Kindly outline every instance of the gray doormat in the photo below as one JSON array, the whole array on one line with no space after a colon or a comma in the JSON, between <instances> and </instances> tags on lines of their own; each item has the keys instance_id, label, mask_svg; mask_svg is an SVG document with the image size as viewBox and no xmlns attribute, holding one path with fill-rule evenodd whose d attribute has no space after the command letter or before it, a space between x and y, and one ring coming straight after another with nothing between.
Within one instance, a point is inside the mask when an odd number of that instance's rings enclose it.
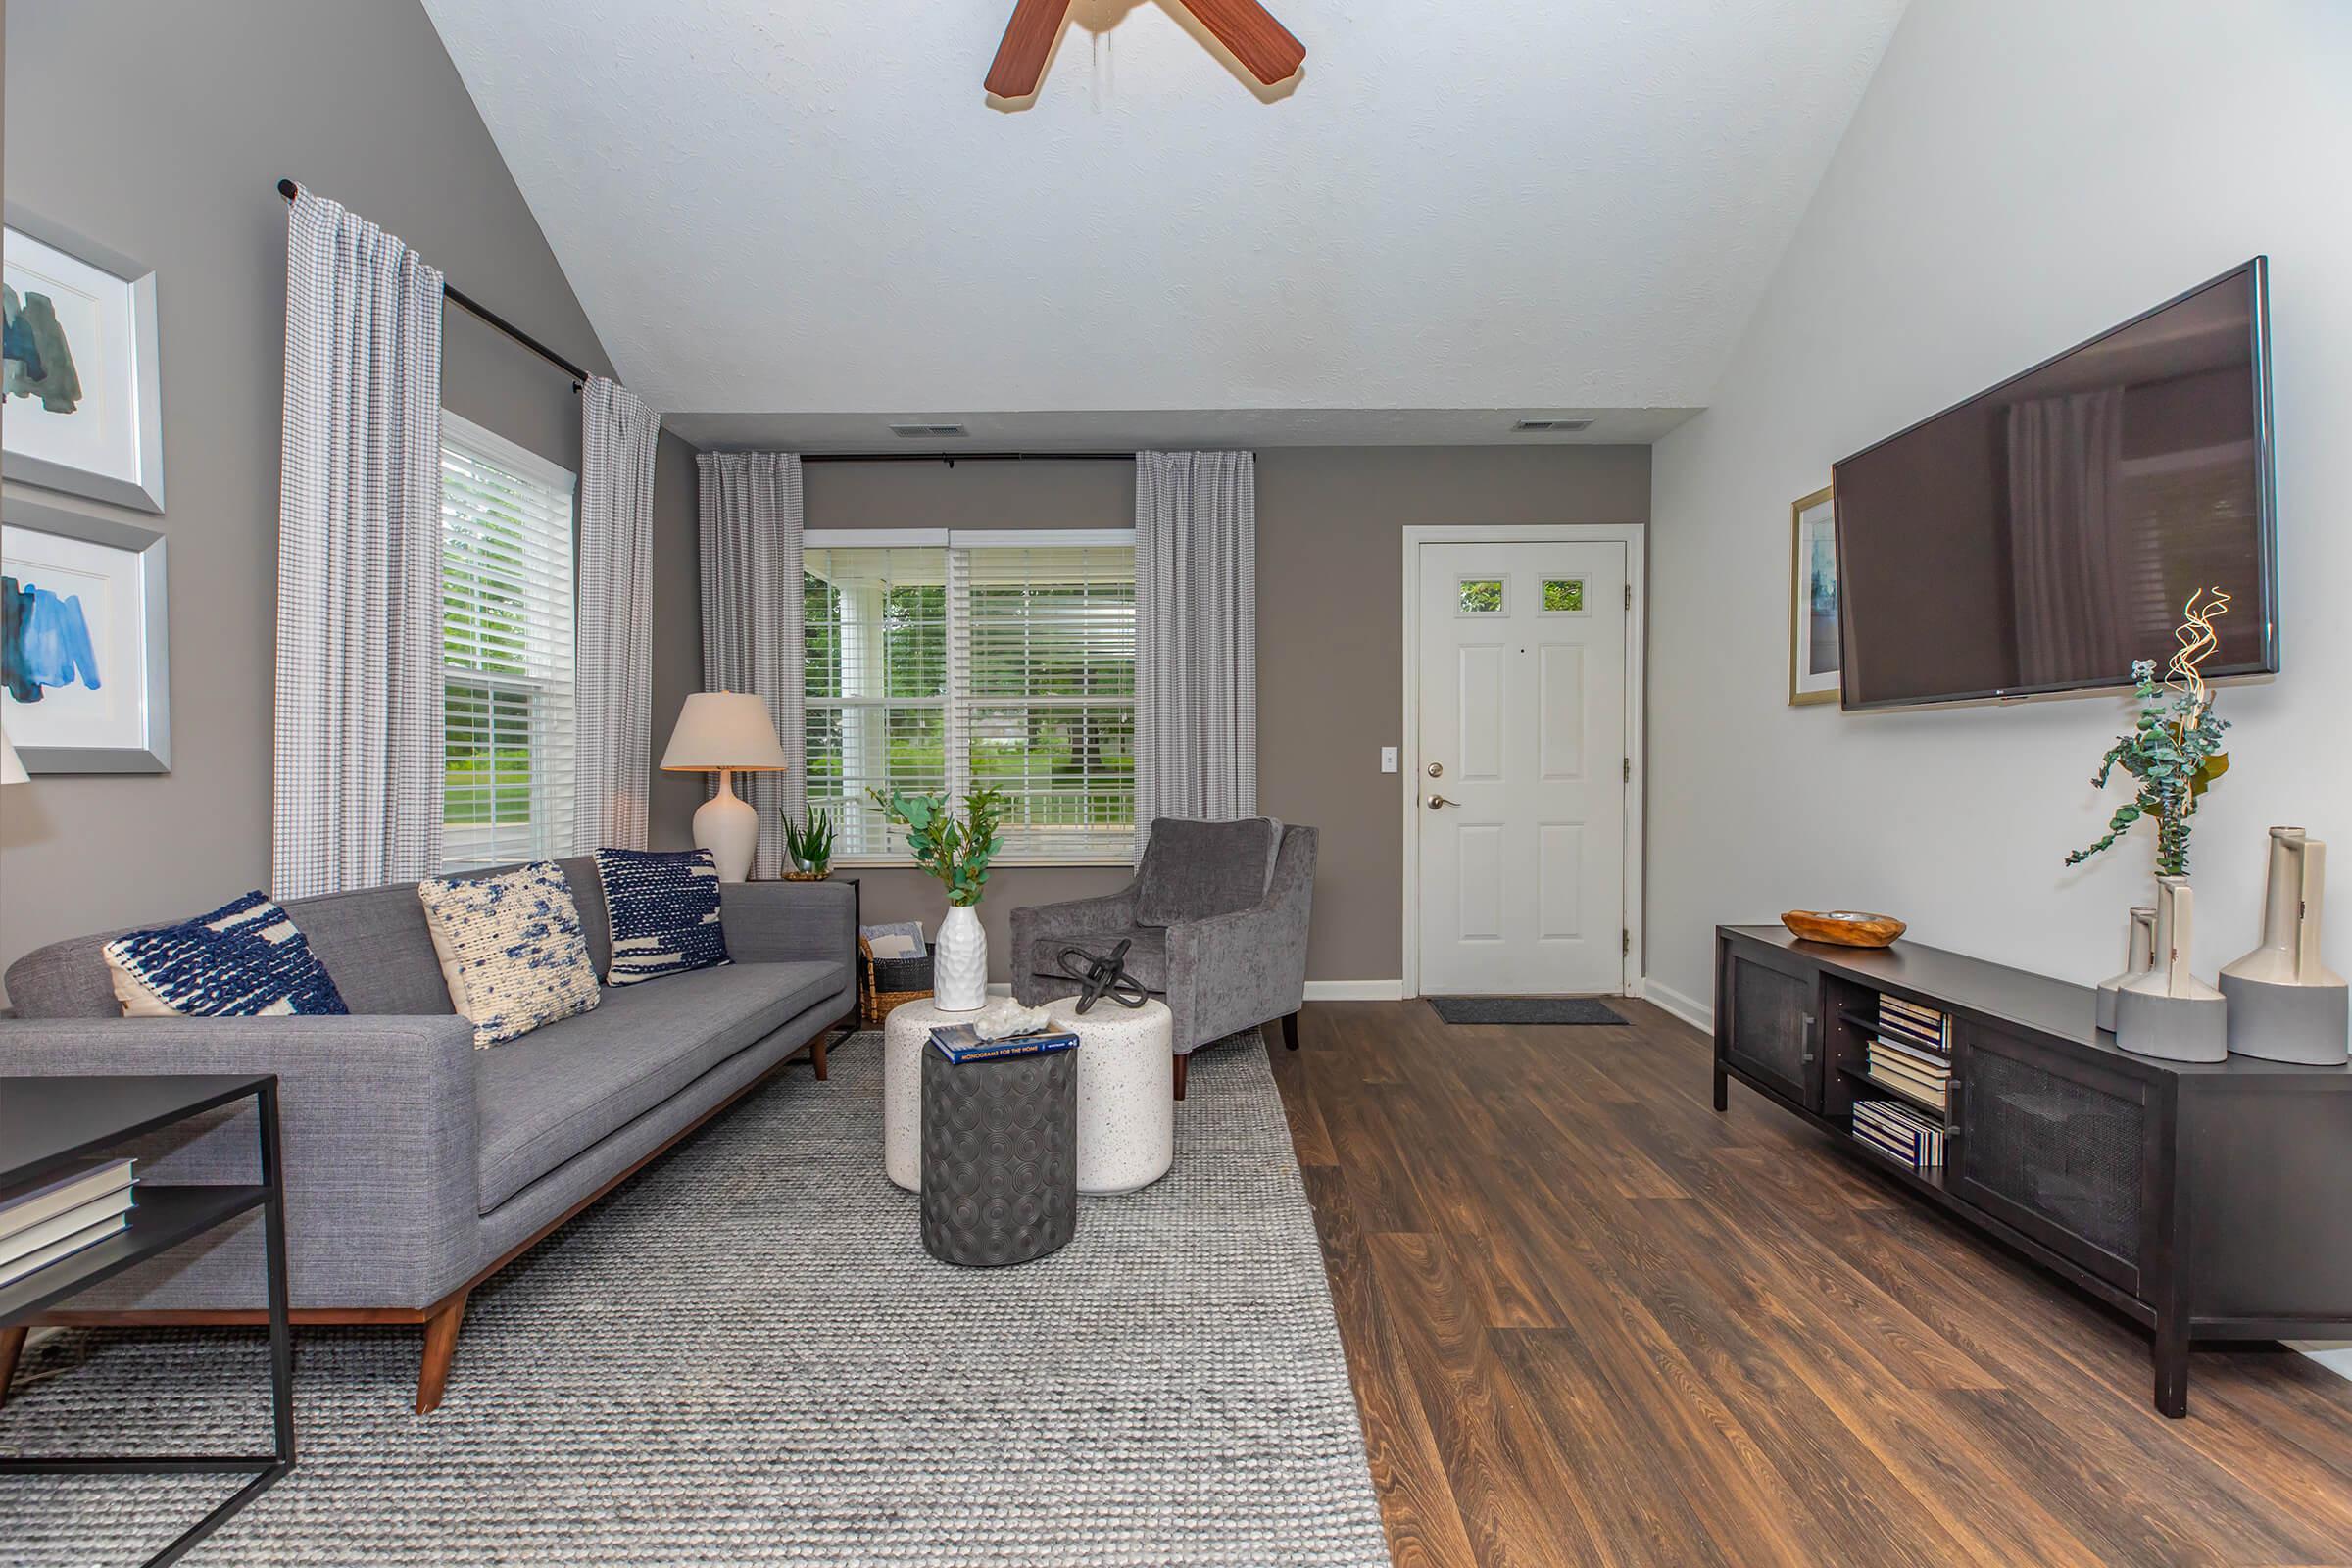
<instances>
[{"instance_id":1,"label":"gray doormat","mask_svg":"<svg viewBox=\"0 0 2352 1568\"><path fill-rule=\"evenodd\" d=\"M835 1052L831 1084L783 1077L708 1124L476 1291L440 1410L413 1415L419 1330L317 1328L297 1330L298 1468L186 1557L187 1568L751 1568L1385 1567L1390 1562L1312 1214L1266 1053L1255 1041L1194 1055L1169 1176L1135 1195L1082 1199L1076 1239L1047 1259L1008 1269L961 1269L931 1260L919 1245L917 1200L883 1175L880 1035L863 1034ZM258 1330L69 1330L30 1349L0 1418L0 1452L251 1452L268 1448L266 1340ZM0 1476L0 1562L15 1568L139 1562L234 1488L224 1476Z\"/></svg>"},{"instance_id":2,"label":"gray doormat","mask_svg":"<svg viewBox=\"0 0 2352 1568\"><path fill-rule=\"evenodd\" d=\"M1426 1000L1446 1024L1611 1025L1623 1025L1627 1021L1602 1003L1591 998L1534 998L1431 996Z\"/></svg>"}]
</instances>

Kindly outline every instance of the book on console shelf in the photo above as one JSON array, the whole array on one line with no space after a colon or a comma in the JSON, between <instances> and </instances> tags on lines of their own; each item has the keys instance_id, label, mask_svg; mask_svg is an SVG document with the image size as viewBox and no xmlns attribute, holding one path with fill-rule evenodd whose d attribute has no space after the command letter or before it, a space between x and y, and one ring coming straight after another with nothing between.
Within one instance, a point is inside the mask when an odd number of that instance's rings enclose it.
<instances>
[{"instance_id":1,"label":"book on console shelf","mask_svg":"<svg viewBox=\"0 0 2352 1568\"><path fill-rule=\"evenodd\" d=\"M1907 1104L1894 1101L1857 1100L1852 1108L1851 1128L1854 1138L1915 1168L1938 1167L1943 1163L1945 1128Z\"/></svg>"},{"instance_id":2,"label":"book on console shelf","mask_svg":"<svg viewBox=\"0 0 2352 1568\"><path fill-rule=\"evenodd\" d=\"M1936 1085L1947 1083L1951 1075L1949 1061L1940 1058L1927 1057L1898 1049L1891 1049L1883 1042L1873 1041L1866 1047L1866 1057L1874 1069L1883 1067L1894 1073Z\"/></svg>"},{"instance_id":3,"label":"book on console shelf","mask_svg":"<svg viewBox=\"0 0 2352 1568\"><path fill-rule=\"evenodd\" d=\"M1068 1031L1051 1031L993 1039L983 1038L973 1024L963 1023L934 1027L929 1034L930 1046L951 1063L959 1065L969 1062L1056 1053L1071 1050L1079 1044L1079 1037Z\"/></svg>"},{"instance_id":4,"label":"book on console shelf","mask_svg":"<svg viewBox=\"0 0 2352 1568\"><path fill-rule=\"evenodd\" d=\"M1921 1071L1948 1075L1950 1068L1949 1057L1892 1037L1879 1036L1868 1042L1868 1049L1872 1054L1911 1064Z\"/></svg>"},{"instance_id":5,"label":"book on console shelf","mask_svg":"<svg viewBox=\"0 0 2352 1568\"><path fill-rule=\"evenodd\" d=\"M1933 1052L1948 1054L1951 1048L1952 1022L1945 1013L1883 994L1879 1000L1879 1032L1884 1036L1899 1039Z\"/></svg>"},{"instance_id":6,"label":"book on console shelf","mask_svg":"<svg viewBox=\"0 0 2352 1568\"><path fill-rule=\"evenodd\" d=\"M1938 1111L1948 1109L1948 1086L1922 1083L1917 1080L1905 1078L1874 1065L1863 1075L1871 1082L1921 1102Z\"/></svg>"},{"instance_id":7,"label":"book on console shelf","mask_svg":"<svg viewBox=\"0 0 2352 1568\"><path fill-rule=\"evenodd\" d=\"M0 1190L0 1285L11 1283L125 1229L135 1199L134 1161L126 1158L86 1160L35 1181Z\"/></svg>"}]
</instances>

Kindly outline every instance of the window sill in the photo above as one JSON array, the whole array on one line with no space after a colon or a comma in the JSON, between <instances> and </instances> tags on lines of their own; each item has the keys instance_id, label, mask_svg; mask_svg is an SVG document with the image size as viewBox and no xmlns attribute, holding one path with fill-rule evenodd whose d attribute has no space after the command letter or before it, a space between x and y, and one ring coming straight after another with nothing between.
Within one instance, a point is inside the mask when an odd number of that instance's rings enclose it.
<instances>
[{"instance_id":1,"label":"window sill","mask_svg":"<svg viewBox=\"0 0 2352 1568\"><path fill-rule=\"evenodd\" d=\"M991 873L1009 870L1103 868L1133 869L1133 857L1120 858L996 860L989 865ZM923 870L909 858L836 858L830 864L834 870L891 869Z\"/></svg>"}]
</instances>

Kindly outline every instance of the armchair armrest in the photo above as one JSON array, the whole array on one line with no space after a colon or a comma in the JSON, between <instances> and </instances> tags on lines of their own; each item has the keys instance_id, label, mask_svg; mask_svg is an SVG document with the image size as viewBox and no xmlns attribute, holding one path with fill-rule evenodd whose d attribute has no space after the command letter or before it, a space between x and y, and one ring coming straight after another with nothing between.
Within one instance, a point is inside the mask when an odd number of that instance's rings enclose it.
<instances>
[{"instance_id":1,"label":"armchair armrest","mask_svg":"<svg viewBox=\"0 0 2352 1568\"><path fill-rule=\"evenodd\" d=\"M1055 997L1073 994L1074 986L1061 980L1042 978L1033 973L1032 952L1040 941L1063 943L1107 932L1124 930L1133 925L1138 885L1132 881L1127 887L1106 895L1041 906L1014 907L1009 922L1009 951L1004 959L1015 999L1025 1005L1037 1005Z\"/></svg>"},{"instance_id":2,"label":"armchair armrest","mask_svg":"<svg viewBox=\"0 0 2352 1568\"><path fill-rule=\"evenodd\" d=\"M1181 1034L1175 1049L1186 1051L1296 1011L1302 1003L1306 963L1307 923L1301 914L1272 903L1252 908L1168 927L1168 998Z\"/></svg>"},{"instance_id":3,"label":"armchair armrest","mask_svg":"<svg viewBox=\"0 0 2352 1568\"><path fill-rule=\"evenodd\" d=\"M847 974L855 973L858 936L856 891L845 883L767 881L721 884L722 918L729 954L736 961L759 962L816 960L841 962Z\"/></svg>"},{"instance_id":4,"label":"armchair armrest","mask_svg":"<svg viewBox=\"0 0 2352 1568\"><path fill-rule=\"evenodd\" d=\"M280 1080L281 1143L287 1197L289 1275L295 1306L426 1306L475 1271L478 1177L474 1054L469 1021L454 1014L220 1018L0 1019L0 1075L276 1073ZM237 1227L193 1258L183 1249L74 1300L76 1306L248 1308L260 1304L259 1221ZM248 1182L258 1179L255 1111L247 1104L127 1145L145 1181Z\"/></svg>"}]
</instances>

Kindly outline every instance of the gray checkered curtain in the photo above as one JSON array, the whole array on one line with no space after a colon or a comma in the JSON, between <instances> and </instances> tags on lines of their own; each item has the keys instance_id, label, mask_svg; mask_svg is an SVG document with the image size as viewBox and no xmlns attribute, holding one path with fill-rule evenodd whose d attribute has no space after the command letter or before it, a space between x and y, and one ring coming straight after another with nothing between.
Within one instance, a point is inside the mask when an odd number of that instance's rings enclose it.
<instances>
[{"instance_id":1,"label":"gray checkered curtain","mask_svg":"<svg viewBox=\"0 0 2352 1568\"><path fill-rule=\"evenodd\" d=\"M760 827L752 873L756 877L775 876L785 863L782 825L787 810L797 818L806 806L806 779L803 504L801 460L795 455L776 453L705 453L698 455L698 498L705 689L756 693L764 699L790 764L785 772L736 774L737 787L759 813Z\"/></svg>"},{"instance_id":2,"label":"gray checkered curtain","mask_svg":"<svg viewBox=\"0 0 2352 1568\"><path fill-rule=\"evenodd\" d=\"M306 190L290 206L275 668L272 882L285 899L417 879L439 872L443 794L440 507L442 275L397 238Z\"/></svg>"},{"instance_id":3,"label":"gray checkered curtain","mask_svg":"<svg viewBox=\"0 0 2352 1568\"><path fill-rule=\"evenodd\" d=\"M1144 452L1137 455L1136 545L1137 612L1136 812L1140 830L1158 816L1227 820L1257 814L1256 718L1254 456L1248 452Z\"/></svg>"},{"instance_id":4,"label":"gray checkered curtain","mask_svg":"<svg viewBox=\"0 0 2352 1568\"><path fill-rule=\"evenodd\" d=\"M651 666L653 486L661 420L641 400L610 379L595 376L581 390L584 458L579 492L578 621L575 642L576 762L573 853L584 855L600 848L647 848L651 747Z\"/></svg>"}]
</instances>

